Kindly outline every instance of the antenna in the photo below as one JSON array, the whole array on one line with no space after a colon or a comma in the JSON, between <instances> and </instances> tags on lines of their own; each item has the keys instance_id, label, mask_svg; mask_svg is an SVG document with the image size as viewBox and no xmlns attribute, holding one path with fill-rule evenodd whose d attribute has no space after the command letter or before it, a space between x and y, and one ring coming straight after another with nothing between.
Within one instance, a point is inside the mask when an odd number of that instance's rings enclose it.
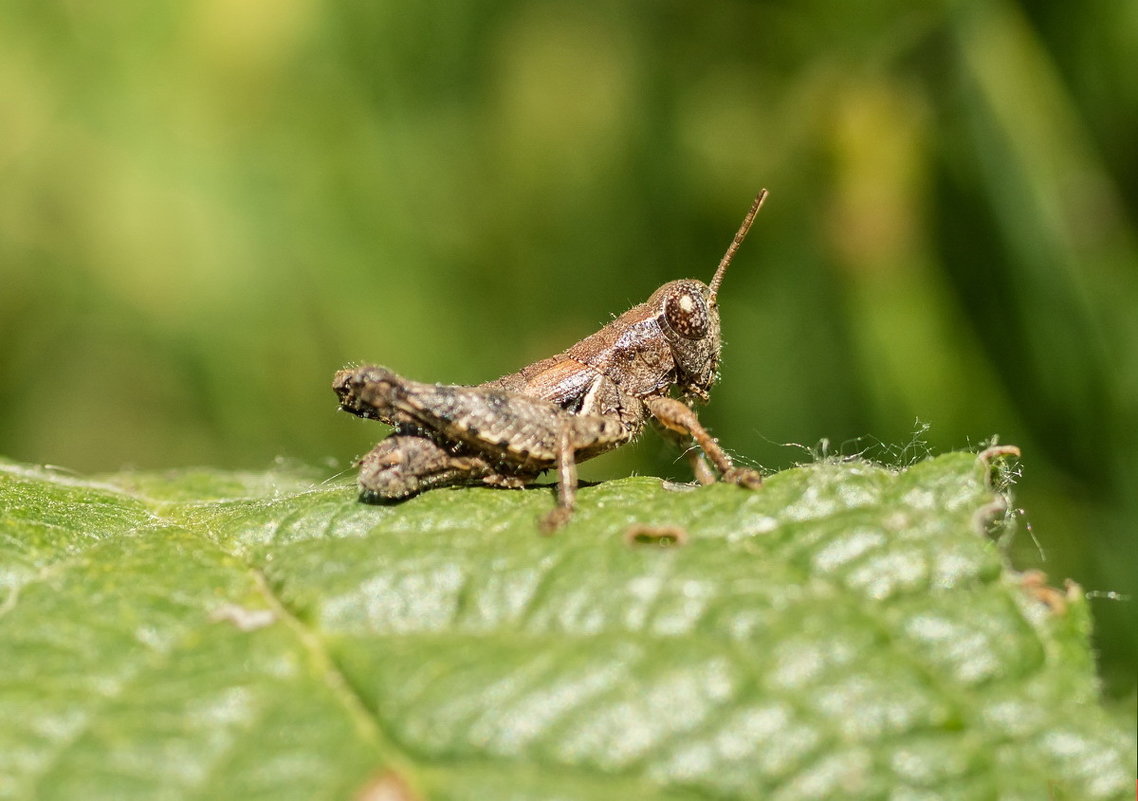
<instances>
[{"instance_id":1,"label":"antenna","mask_svg":"<svg viewBox=\"0 0 1138 801\"><path fill-rule=\"evenodd\" d=\"M757 214L769 193L765 188L758 193L733 240L719 263L710 285L708 301L713 304L716 298L718 290L725 272L736 252L745 238Z\"/></svg>"}]
</instances>

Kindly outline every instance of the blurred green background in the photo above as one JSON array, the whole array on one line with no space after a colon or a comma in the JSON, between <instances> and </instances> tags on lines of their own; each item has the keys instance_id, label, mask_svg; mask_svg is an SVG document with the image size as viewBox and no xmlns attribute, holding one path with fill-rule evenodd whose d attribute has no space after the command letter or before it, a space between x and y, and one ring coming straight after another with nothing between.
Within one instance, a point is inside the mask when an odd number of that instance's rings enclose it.
<instances>
[{"instance_id":1,"label":"blurred green background","mask_svg":"<svg viewBox=\"0 0 1138 801\"><path fill-rule=\"evenodd\" d=\"M674 277L708 278L758 187L772 195L723 286L724 375L703 418L743 460L773 470L824 454L861 452L893 463L999 439L1024 448L1017 502L1028 510L1011 549L1018 565L1077 580L1096 595L1097 642L1110 693L1132 695L1136 674L1135 602L1107 596L1133 592L1138 545L1138 252L1135 211L1138 206L1138 2L913 2L611 2L321 3L314 0L188 0L131 4L8 0L0 17L0 455L88 472L193 465L262 469L280 455L340 470L384 433L382 427L336 413L330 375L348 362L378 361L420 380L478 383L560 350ZM638 471L685 477L685 466L655 437L587 465L592 480Z\"/></svg>"}]
</instances>

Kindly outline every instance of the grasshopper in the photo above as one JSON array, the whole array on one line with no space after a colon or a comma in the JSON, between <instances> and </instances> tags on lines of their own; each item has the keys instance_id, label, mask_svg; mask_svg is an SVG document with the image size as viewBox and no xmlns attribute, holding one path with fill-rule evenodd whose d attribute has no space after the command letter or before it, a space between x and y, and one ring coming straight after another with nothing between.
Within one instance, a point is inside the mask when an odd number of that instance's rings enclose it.
<instances>
[{"instance_id":1,"label":"grasshopper","mask_svg":"<svg viewBox=\"0 0 1138 801\"><path fill-rule=\"evenodd\" d=\"M705 485L719 480L752 489L762 484L758 471L736 465L698 420L691 404L707 401L718 370L721 347L717 294L724 275L767 195L766 189L759 192L708 285L696 279L673 280L658 288L645 303L636 306L565 351L490 382L473 386L422 383L406 379L386 368L372 365L337 371L332 382L342 410L392 426L394 430L358 462L362 500L401 499L437 486L480 485L520 488L534 481L544 471L557 468L557 505L539 522L542 530L550 533L569 521L575 504L578 463L633 441L649 419L666 436L685 446L696 479Z\"/></svg>"}]
</instances>

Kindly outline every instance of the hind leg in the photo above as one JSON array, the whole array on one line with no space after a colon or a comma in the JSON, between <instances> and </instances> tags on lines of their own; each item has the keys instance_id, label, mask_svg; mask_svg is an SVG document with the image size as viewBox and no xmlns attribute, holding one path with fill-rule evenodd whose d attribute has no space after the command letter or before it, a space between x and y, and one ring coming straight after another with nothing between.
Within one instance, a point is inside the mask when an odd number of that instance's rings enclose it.
<instances>
[{"instance_id":1,"label":"hind leg","mask_svg":"<svg viewBox=\"0 0 1138 801\"><path fill-rule=\"evenodd\" d=\"M405 498L434 487L479 484L519 488L537 476L497 471L483 459L473 454L454 454L426 437L397 431L383 440L359 461L359 484L364 494L373 498L392 499Z\"/></svg>"},{"instance_id":2,"label":"hind leg","mask_svg":"<svg viewBox=\"0 0 1138 801\"><path fill-rule=\"evenodd\" d=\"M638 432L643 420L643 406L636 400L609 414L574 414L549 401L492 387L429 384L411 381L375 365L338 372L333 384L344 410L362 417L381 420L406 431L420 432L406 447L380 444L361 467L361 480L386 497L402 497L432 486L461 483L518 484L556 466L559 472L558 505L542 522L543 531L554 531L570 519L577 489L576 463L627 442ZM404 467L400 461L416 461L417 467Z\"/></svg>"}]
</instances>

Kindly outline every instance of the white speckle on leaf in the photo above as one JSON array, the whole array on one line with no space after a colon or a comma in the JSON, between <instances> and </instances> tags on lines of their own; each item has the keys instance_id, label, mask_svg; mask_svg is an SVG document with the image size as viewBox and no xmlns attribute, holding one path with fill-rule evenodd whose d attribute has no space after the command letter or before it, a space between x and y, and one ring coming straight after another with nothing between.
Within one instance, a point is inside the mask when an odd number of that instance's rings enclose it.
<instances>
[{"instance_id":1,"label":"white speckle on leaf","mask_svg":"<svg viewBox=\"0 0 1138 801\"><path fill-rule=\"evenodd\" d=\"M848 574L846 585L861 590L866 596L875 600L883 600L892 596L901 591L917 589L923 586L927 580L928 564L922 553L912 551L895 550L876 555L868 559Z\"/></svg>"},{"instance_id":2,"label":"white speckle on leaf","mask_svg":"<svg viewBox=\"0 0 1138 801\"><path fill-rule=\"evenodd\" d=\"M321 616L327 621L324 625L334 628L361 626L377 632L403 633L443 629L452 623L465 574L458 564L414 565L415 570L395 574L380 573L362 582L349 593L328 598L322 605Z\"/></svg>"},{"instance_id":3,"label":"white speckle on leaf","mask_svg":"<svg viewBox=\"0 0 1138 801\"><path fill-rule=\"evenodd\" d=\"M1032 734L1042 726L1044 721L1038 707L1026 704L1018 700L1005 700L992 703L983 709L983 719L996 730L1010 737L1021 738Z\"/></svg>"},{"instance_id":4,"label":"white speckle on leaf","mask_svg":"<svg viewBox=\"0 0 1138 801\"><path fill-rule=\"evenodd\" d=\"M809 771L799 774L794 780L780 788L772 798L778 801L785 799L815 799L825 801L857 793L865 786L872 764L872 757L866 748L855 748L829 754L814 764Z\"/></svg>"},{"instance_id":5,"label":"white speckle on leaf","mask_svg":"<svg viewBox=\"0 0 1138 801\"><path fill-rule=\"evenodd\" d=\"M276 621L276 613L271 609L266 608L252 609L235 604L228 603L217 607L210 613L210 620L214 622L229 622L241 631L246 632L253 631L270 625Z\"/></svg>"},{"instance_id":6,"label":"white speckle on leaf","mask_svg":"<svg viewBox=\"0 0 1138 801\"><path fill-rule=\"evenodd\" d=\"M949 589L976 575L977 571L976 560L956 553L937 553L934 558L930 580L930 585L940 589Z\"/></svg>"},{"instance_id":7,"label":"white speckle on leaf","mask_svg":"<svg viewBox=\"0 0 1138 801\"><path fill-rule=\"evenodd\" d=\"M875 529L863 528L836 538L817 552L812 560L814 568L819 572L828 573L853 560L870 550L884 544L886 539L883 533Z\"/></svg>"},{"instance_id":8,"label":"white speckle on leaf","mask_svg":"<svg viewBox=\"0 0 1138 801\"><path fill-rule=\"evenodd\" d=\"M932 614L921 614L910 619L905 626L905 632L915 640L931 648L933 658L946 663L955 674L956 679L966 684L978 683L994 676L999 671L999 662L994 653L993 644L988 636L972 627Z\"/></svg>"},{"instance_id":9,"label":"white speckle on leaf","mask_svg":"<svg viewBox=\"0 0 1138 801\"><path fill-rule=\"evenodd\" d=\"M826 661L821 651L821 643L817 644L797 642L778 645L770 680L774 686L790 689L803 686L814 680L824 668Z\"/></svg>"},{"instance_id":10,"label":"white speckle on leaf","mask_svg":"<svg viewBox=\"0 0 1138 801\"><path fill-rule=\"evenodd\" d=\"M937 505L937 498L936 494L929 490L921 488L915 488L905 493L901 500L903 504L912 508L920 510L934 510Z\"/></svg>"},{"instance_id":11,"label":"white speckle on leaf","mask_svg":"<svg viewBox=\"0 0 1138 801\"><path fill-rule=\"evenodd\" d=\"M778 525L778 521L774 518L769 516L760 516L747 521L747 528L750 533L755 534L761 534L768 533L776 529Z\"/></svg>"}]
</instances>

